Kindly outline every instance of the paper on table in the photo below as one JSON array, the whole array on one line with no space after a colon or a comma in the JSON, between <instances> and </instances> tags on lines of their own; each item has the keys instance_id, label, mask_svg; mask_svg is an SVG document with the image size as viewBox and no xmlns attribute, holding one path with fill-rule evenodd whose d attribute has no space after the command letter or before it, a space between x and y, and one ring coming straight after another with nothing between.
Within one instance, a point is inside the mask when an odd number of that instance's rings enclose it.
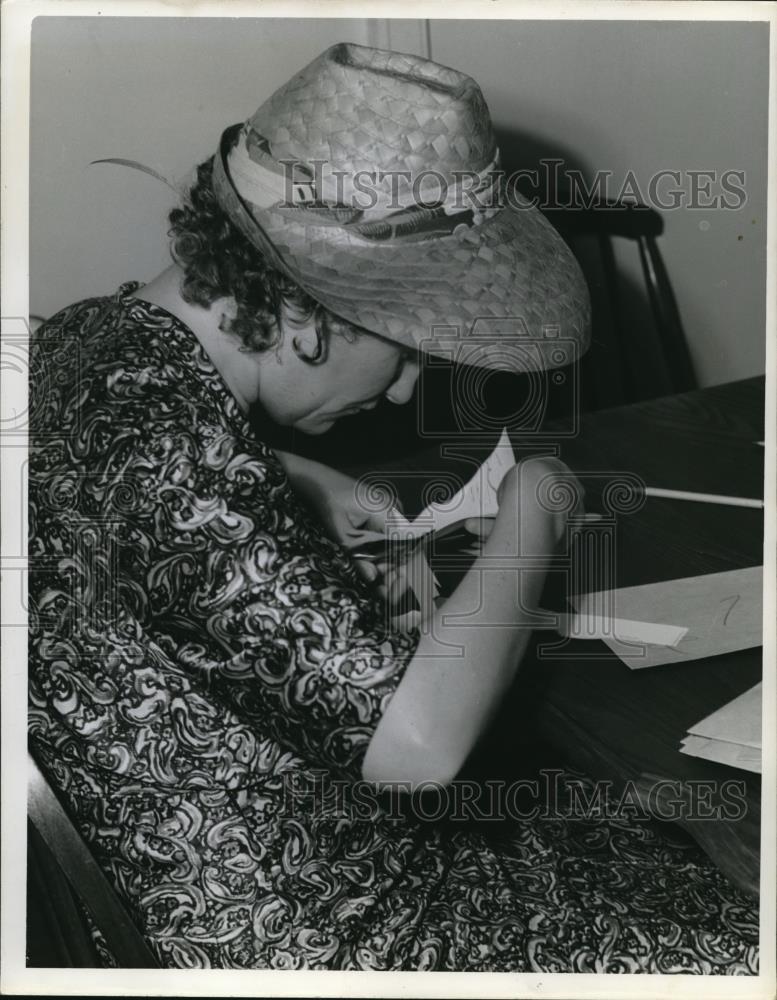
<instances>
[{"instance_id":1,"label":"paper on table","mask_svg":"<svg viewBox=\"0 0 777 1000\"><path fill-rule=\"evenodd\" d=\"M681 753L692 756L739 768L756 773L762 773L762 758L761 749L723 741L693 736L689 736L683 742L680 748Z\"/></svg>"},{"instance_id":2,"label":"paper on table","mask_svg":"<svg viewBox=\"0 0 777 1000\"><path fill-rule=\"evenodd\" d=\"M718 709L690 728L689 734L682 742L680 749L682 753L742 768L757 773L761 773L762 711L762 685L760 682Z\"/></svg>"},{"instance_id":3,"label":"paper on table","mask_svg":"<svg viewBox=\"0 0 777 1000\"><path fill-rule=\"evenodd\" d=\"M571 597L571 601L579 615L603 626L608 635L603 638L630 668L637 669L712 656L761 645L762 639L762 566L665 581L659 583ZM619 634L613 624L621 619L672 625L688 630L675 646L652 644L644 640L630 649L628 635Z\"/></svg>"},{"instance_id":4,"label":"paper on table","mask_svg":"<svg viewBox=\"0 0 777 1000\"><path fill-rule=\"evenodd\" d=\"M504 428L496 447L467 483L452 497L446 501L430 504L414 521L401 526L399 533L406 537L421 537L431 531L436 531L468 518L497 516L498 508L497 491L505 475L515 463L515 456L507 433Z\"/></svg>"},{"instance_id":5,"label":"paper on table","mask_svg":"<svg viewBox=\"0 0 777 1000\"><path fill-rule=\"evenodd\" d=\"M760 749L762 744L761 718L762 708L762 685L760 682L693 726L688 731L690 735L733 743Z\"/></svg>"},{"instance_id":6,"label":"paper on table","mask_svg":"<svg viewBox=\"0 0 777 1000\"><path fill-rule=\"evenodd\" d=\"M606 641L615 636L625 642L675 646L687 633L687 628L671 625L617 618L590 618L583 614L574 615L558 614L559 621L557 630L560 634L579 639L597 639Z\"/></svg>"}]
</instances>

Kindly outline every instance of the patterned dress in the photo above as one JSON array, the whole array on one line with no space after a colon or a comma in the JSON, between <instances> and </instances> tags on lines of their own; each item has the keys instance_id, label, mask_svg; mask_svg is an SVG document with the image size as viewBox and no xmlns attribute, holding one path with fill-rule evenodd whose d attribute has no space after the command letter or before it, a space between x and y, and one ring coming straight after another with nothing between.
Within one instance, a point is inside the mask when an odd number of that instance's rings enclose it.
<instances>
[{"instance_id":1,"label":"patterned dress","mask_svg":"<svg viewBox=\"0 0 777 1000\"><path fill-rule=\"evenodd\" d=\"M30 487L30 735L32 750L157 956L165 967L500 971L756 973L758 913L693 845L628 815L605 821L537 818L505 823L423 822L392 802L366 798L358 777L366 746L413 653L417 638L386 632L383 614L345 553L298 502L275 454L257 439L192 332L166 311L132 297L132 282L108 298L87 300L63 310L39 331L33 353Z\"/></svg>"}]
</instances>

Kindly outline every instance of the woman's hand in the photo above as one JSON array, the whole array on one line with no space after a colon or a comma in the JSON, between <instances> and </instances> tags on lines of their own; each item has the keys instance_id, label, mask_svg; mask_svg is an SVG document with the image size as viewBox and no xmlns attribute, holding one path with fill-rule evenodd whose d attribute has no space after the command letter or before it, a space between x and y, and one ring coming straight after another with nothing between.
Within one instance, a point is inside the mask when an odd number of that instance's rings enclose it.
<instances>
[{"instance_id":1,"label":"woman's hand","mask_svg":"<svg viewBox=\"0 0 777 1000\"><path fill-rule=\"evenodd\" d=\"M387 493L385 506L376 503L375 490L371 491L373 506L381 509L368 509L361 503L355 479L330 467L289 453L277 452L294 488L319 517L327 534L346 548L354 550L385 538L389 510L397 507ZM387 589L396 589L397 584L387 576L387 566L374 560L360 559L356 561L361 574L367 581L378 584L380 594L385 595Z\"/></svg>"}]
</instances>

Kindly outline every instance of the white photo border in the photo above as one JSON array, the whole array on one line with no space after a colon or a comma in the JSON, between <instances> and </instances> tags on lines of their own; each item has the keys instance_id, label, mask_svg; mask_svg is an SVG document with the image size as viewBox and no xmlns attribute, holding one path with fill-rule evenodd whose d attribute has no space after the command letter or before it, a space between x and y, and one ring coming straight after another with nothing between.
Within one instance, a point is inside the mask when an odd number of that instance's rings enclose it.
<instances>
[{"instance_id":1,"label":"white photo border","mask_svg":"<svg viewBox=\"0 0 777 1000\"><path fill-rule=\"evenodd\" d=\"M776 620L777 533L777 396L774 389L777 360L777 283L775 279L777 233L775 91L777 4L744 2L534 2L437 0L356 3L343 0L270 0L257 4L236 0L196 3L134 0L5 0L2 6L2 238L3 338L19 333L12 319L29 315L28 222L30 50L32 21L36 17L281 17L374 18L375 45L391 39L392 18L418 20L418 40L428 39L426 19L627 20L761 21L770 23L769 164L767 243L766 369L767 373L764 566L764 704L760 974L756 977L470 973L295 972L144 970L71 970L26 968L24 903L26 842L26 771L21 762L26 760L26 631L21 628L2 628L2 880L0 884L2 919L0 990L6 994L134 996L160 995L207 996L513 997L699 997L708 1000L775 996L775 872L777 765L777 731ZM12 519L22 490L24 447L2 448L2 553L19 549L18 524ZM23 413L27 405L26 374L3 369L1 386L7 408ZM16 620L18 595L3 589L1 621Z\"/></svg>"}]
</instances>

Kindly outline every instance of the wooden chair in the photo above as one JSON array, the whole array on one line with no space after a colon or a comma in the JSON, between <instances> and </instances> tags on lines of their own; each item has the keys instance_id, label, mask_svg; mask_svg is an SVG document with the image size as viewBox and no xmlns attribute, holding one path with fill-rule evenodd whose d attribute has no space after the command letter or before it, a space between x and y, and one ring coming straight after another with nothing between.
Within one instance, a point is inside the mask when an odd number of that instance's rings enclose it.
<instances>
[{"instance_id":1,"label":"wooden chair","mask_svg":"<svg viewBox=\"0 0 777 1000\"><path fill-rule=\"evenodd\" d=\"M63 967L100 967L100 959L80 903L87 909L120 968L156 968L159 964L32 757L28 756L29 780L28 789L27 930L27 963L32 966Z\"/></svg>"},{"instance_id":2,"label":"wooden chair","mask_svg":"<svg viewBox=\"0 0 777 1000\"><path fill-rule=\"evenodd\" d=\"M655 209L642 205L607 203L593 208L548 208L543 212L570 245L583 269L591 292L593 344L582 365L583 410L592 410L690 390L698 387L677 303L657 241L664 228L663 218ZM636 247L641 267L643 287L637 287L623 275L616 262L615 243L623 239ZM570 200L560 196L556 203L564 206Z\"/></svg>"}]
</instances>

